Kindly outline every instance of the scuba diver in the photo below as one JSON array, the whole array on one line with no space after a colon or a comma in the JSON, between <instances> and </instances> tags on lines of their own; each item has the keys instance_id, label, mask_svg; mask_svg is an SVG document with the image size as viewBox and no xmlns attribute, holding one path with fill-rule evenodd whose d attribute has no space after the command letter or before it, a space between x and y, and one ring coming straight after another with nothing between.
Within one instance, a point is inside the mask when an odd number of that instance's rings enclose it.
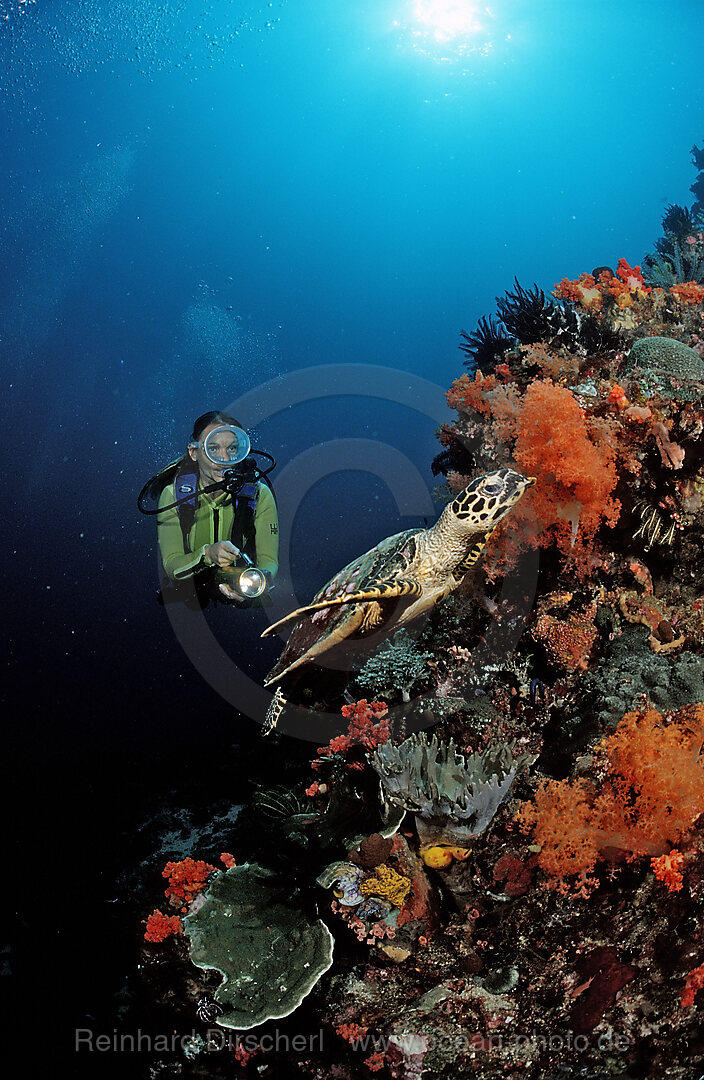
<instances>
[{"instance_id":1,"label":"scuba diver","mask_svg":"<svg viewBox=\"0 0 704 1080\"><path fill-rule=\"evenodd\" d=\"M260 599L271 586L278 570L278 515L275 496L267 475L276 465L272 455L251 449L249 437L237 420L225 413L213 410L197 418L185 456L171 463L148 481L137 499L140 512L156 516L159 548L165 577L159 599L162 604L176 600L203 608L211 599L232 601L247 607ZM146 496L159 501L156 509L148 509L142 504ZM254 455L260 455L270 462L267 469L259 466Z\"/></svg>"}]
</instances>

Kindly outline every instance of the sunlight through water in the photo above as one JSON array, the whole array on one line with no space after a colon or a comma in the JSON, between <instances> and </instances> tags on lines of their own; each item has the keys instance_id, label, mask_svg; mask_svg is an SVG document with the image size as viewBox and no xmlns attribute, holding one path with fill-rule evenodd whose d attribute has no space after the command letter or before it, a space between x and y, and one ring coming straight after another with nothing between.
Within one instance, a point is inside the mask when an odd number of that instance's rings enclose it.
<instances>
[{"instance_id":1,"label":"sunlight through water","mask_svg":"<svg viewBox=\"0 0 704 1080\"><path fill-rule=\"evenodd\" d=\"M420 53L430 58L448 63L470 53L486 53L492 48L495 16L489 8L472 0L407 0L403 11L394 22L394 26L401 30L404 42Z\"/></svg>"}]
</instances>

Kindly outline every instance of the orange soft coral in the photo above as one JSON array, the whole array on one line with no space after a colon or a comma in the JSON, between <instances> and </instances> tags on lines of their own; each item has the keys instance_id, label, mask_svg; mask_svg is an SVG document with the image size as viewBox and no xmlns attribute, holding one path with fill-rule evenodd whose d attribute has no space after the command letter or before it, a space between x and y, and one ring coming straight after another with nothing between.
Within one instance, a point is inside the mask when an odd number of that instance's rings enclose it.
<instances>
[{"instance_id":1,"label":"orange soft coral","mask_svg":"<svg viewBox=\"0 0 704 1080\"><path fill-rule=\"evenodd\" d=\"M587 895L597 884L592 872L600 855L600 836L593 824L594 790L586 780L564 781L544 780L536 791L533 802L523 804L515 818L523 831L533 831L534 838L540 846L538 865L548 876L546 886L564 894L573 893Z\"/></svg>"},{"instance_id":2,"label":"orange soft coral","mask_svg":"<svg viewBox=\"0 0 704 1080\"><path fill-rule=\"evenodd\" d=\"M595 535L602 524L614 525L618 519L621 504L612 497L618 478L611 430L607 425L588 419L571 390L548 379L534 380L522 396L516 384L498 385L491 378L470 380L465 375L453 384L447 399L455 408L473 410L487 418L483 442L495 455L510 460L524 474L537 476L538 482L512 514L511 532L523 544L546 547L555 543L579 575L586 577L598 561L594 556ZM508 550L504 558L509 562L515 558L515 541L513 551Z\"/></svg>"},{"instance_id":3,"label":"orange soft coral","mask_svg":"<svg viewBox=\"0 0 704 1080\"><path fill-rule=\"evenodd\" d=\"M666 854L668 848L684 836L704 810L704 703L682 707L667 724L659 712L651 709L626 714L613 735L601 743L598 751L606 757L607 781L598 789L585 780L543 781L537 791L533 803L524 804L516 817L522 829L533 832L535 840L540 846L539 865L548 875L548 886L564 893L576 890L584 896L595 883L590 875L597 861L610 852L621 852L631 859L647 855L654 859Z\"/></svg>"},{"instance_id":4,"label":"orange soft coral","mask_svg":"<svg viewBox=\"0 0 704 1080\"><path fill-rule=\"evenodd\" d=\"M686 305L692 305L701 304L704 300L704 287L693 281L691 282L679 283L670 287L670 294L675 297L682 303Z\"/></svg>"},{"instance_id":5,"label":"orange soft coral","mask_svg":"<svg viewBox=\"0 0 704 1080\"><path fill-rule=\"evenodd\" d=\"M670 852L658 857L651 858L651 864L655 877L668 886L668 891L680 891L683 887L683 877L680 871L685 859L684 854L676 849L672 849Z\"/></svg>"},{"instance_id":6,"label":"orange soft coral","mask_svg":"<svg viewBox=\"0 0 704 1080\"><path fill-rule=\"evenodd\" d=\"M446 395L448 406L459 411L474 410L485 416L490 413L490 405L485 396L487 391L497 386L497 379L491 375L486 377L482 375L481 371L477 371L473 380L466 373L454 381Z\"/></svg>"},{"instance_id":7,"label":"orange soft coral","mask_svg":"<svg viewBox=\"0 0 704 1080\"><path fill-rule=\"evenodd\" d=\"M597 531L603 522L613 526L618 519L621 504L612 497L618 480L614 453L603 431L589 424L579 404L569 389L546 380L539 380L529 386L521 402L518 418L518 431L514 451L514 460L521 472L538 477L538 482L514 513L516 528L527 527L532 514L537 520L540 546L547 546L554 540L580 573L587 574L590 568L590 551Z\"/></svg>"},{"instance_id":8,"label":"orange soft coral","mask_svg":"<svg viewBox=\"0 0 704 1080\"><path fill-rule=\"evenodd\" d=\"M586 310L597 311L601 310L603 302L602 290L597 284L593 275L585 272L580 275L576 280L570 280L564 277L555 287L552 293L555 297L568 300L572 302L581 304Z\"/></svg>"}]
</instances>

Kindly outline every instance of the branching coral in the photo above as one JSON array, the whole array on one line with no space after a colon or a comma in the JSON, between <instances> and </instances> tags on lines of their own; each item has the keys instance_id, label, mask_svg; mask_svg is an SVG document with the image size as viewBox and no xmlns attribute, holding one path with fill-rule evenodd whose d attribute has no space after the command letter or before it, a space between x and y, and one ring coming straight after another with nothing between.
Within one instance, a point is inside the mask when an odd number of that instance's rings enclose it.
<instances>
[{"instance_id":1,"label":"branching coral","mask_svg":"<svg viewBox=\"0 0 704 1080\"><path fill-rule=\"evenodd\" d=\"M516 817L523 831L532 831L536 843L540 845L539 864L548 876L548 886L564 893L587 895L597 884L592 872L598 860L619 851L631 859L643 856L658 857L666 853L670 846L682 838L704 810L704 703L682 707L667 724L656 710L628 713L611 736L602 742L597 750L604 757L607 779L600 790L584 779L542 782L532 803L525 803Z\"/></svg>"},{"instance_id":2,"label":"branching coral","mask_svg":"<svg viewBox=\"0 0 704 1080\"><path fill-rule=\"evenodd\" d=\"M421 649L404 627L395 633L392 640L387 640L370 658L361 670L356 679L358 685L372 694L379 695L386 699L390 693L400 692L404 701L409 701L413 686L428 676L427 661L432 658L432 653Z\"/></svg>"}]
</instances>

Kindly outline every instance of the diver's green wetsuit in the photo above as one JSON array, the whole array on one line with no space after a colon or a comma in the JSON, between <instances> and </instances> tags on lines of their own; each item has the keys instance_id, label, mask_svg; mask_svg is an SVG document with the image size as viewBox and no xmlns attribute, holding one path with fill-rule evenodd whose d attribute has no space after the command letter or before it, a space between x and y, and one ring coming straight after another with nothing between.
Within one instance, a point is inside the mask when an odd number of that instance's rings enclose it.
<instances>
[{"instance_id":1,"label":"diver's green wetsuit","mask_svg":"<svg viewBox=\"0 0 704 1080\"><path fill-rule=\"evenodd\" d=\"M248 538L231 536L235 511L230 497L226 492L200 493L198 497L198 504L193 525L188 534L190 551L185 551L184 537L177 509L166 510L157 517L158 540L164 569L168 577L174 581L186 580L202 569L212 568L205 560L205 546L229 539L239 548L244 548ZM266 483L260 481L254 514L254 539L256 556L252 556L256 566L274 577L278 569L278 548L279 544L277 507L272 493ZM176 501L173 484L167 484L159 499L159 507L168 506Z\"/></svg>"}]
</instances>

